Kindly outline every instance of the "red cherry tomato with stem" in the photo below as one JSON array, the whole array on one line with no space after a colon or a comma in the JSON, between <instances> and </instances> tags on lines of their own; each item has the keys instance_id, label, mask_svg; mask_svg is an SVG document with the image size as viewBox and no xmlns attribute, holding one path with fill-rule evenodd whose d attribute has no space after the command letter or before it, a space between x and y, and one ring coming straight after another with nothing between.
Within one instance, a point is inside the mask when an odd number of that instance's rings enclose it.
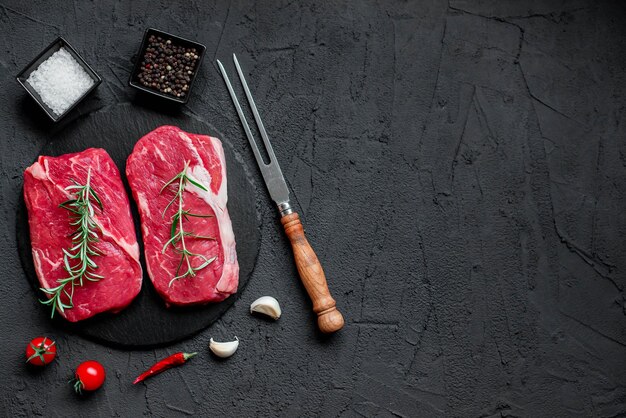
<instances>
[{"instance_id":1,"label":"red cherry tomato with stem","mask_svg":"<svg viewBox=\"0 0 626 418\"><path fill-rule=\"evenodd\" d=\"M30 341L26 348L26 363L36 366L45 366L54 360L56 356L57 348L54 340L46 337L37 337Z\"/></svg>"},{"instance_id":2,"label":"red cherry tomato with stem","mask_svg":"<svg viewBox=\"0 0 626 418\"><path fill-rule=\"evenodd\" d=\"M82 391L94 391L101 387L105 381L106 375L105 369L98 361L90 360L82 363L76 368L74 383L74 388L77 393L82 393Z\"/></svg>"}]
</instances>

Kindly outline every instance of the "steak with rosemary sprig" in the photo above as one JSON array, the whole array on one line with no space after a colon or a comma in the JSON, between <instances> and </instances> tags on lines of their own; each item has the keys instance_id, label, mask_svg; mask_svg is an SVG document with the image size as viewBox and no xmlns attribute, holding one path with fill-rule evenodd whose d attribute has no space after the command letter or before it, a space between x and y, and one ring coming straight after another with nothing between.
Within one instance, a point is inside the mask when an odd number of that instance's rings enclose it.
<instances>
[{"instance_id":1,"label":"steak with rosemary sprig","mask_svg":"<svg viewBox=\"0 0 626 418\"><path fill-rule=\"evenodd\" d=\"M127 195L117 167L105 150L91 148L82 152L54 157L42 156L24 172L24 197L28 212L30 234L34 264L44 297L42 301L52 316L60 315L73 323L104 312L117 312L128 306L141 289L142 269L139 260L139 250Z\"/></svg>"},{"instance_id":2,"label":"steak with rosemary sprig","mask_svg":"<svg viewBox=\"0 0 626 418\"><path fill-rule=\"evenodd\" d=\"M237 291L239 268L235 246L235 239L227 207L227 184L225 158L221 142L216 138L184 132L175 126L162 126L147 134L139 140L127 161L126 171L133 195L139 209L148 272L156 290L168 305L190 305L221 301Z\"/></svg>"}]
</instances>

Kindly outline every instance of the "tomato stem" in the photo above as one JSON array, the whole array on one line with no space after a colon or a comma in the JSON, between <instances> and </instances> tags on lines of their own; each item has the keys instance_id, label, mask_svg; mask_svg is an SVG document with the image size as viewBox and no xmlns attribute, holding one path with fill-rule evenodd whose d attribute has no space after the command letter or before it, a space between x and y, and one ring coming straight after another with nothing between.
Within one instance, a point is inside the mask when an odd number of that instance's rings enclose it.
<instances>
[{"instance_id":1,"label":"tomato stem","mask_svg":"<svg viewBox=\"0 0 626 418\"><path fill-rule=\"evenodd\" d=\"M70 382L74 381L74 386L73 384L74 389L77 394L82 394L82 389L84 388L84 384L83 383L80 379L76 378L70 381Z\"/></svg>"}]
</instances>

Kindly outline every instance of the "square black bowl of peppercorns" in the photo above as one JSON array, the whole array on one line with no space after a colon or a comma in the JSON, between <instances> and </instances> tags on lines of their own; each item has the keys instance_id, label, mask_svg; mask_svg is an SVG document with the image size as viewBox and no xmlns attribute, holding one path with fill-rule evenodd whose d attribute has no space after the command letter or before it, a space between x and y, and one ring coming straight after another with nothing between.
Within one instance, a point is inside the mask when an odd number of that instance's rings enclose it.
<instances>
[{"instance_id":1,"label":"square black bowl of peppercorns","mask_svg":"<svg viewBox=\"0 0 626 418\"><path fill-rule=\"evenodd\" d=\"M129 82L130 86L150 94L156 95L165 99L183 104L187 102L206 49L204 45L149 27L145 32Z\"/></svg>"}]
</instances>

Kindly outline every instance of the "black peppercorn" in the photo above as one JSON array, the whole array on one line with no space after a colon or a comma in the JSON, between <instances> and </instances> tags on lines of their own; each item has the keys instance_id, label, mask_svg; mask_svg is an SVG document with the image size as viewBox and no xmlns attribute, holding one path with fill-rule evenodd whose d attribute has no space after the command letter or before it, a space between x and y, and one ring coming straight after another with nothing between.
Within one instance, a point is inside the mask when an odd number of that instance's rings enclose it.
<instances>
[{"instance_id":1,"label":"black peppercorn","mask_svg":"<svg viewBox=\"0 0 626 418\"><path fill-rule=\"evenodd\" d=\"M139 82L143 85L165 94L171 95L179 98L184 97L189 89L189 84L197 67L199 57L196 48L188 48L182 45L178 45L174 40L159 36L151 35L148 39L148 44L144 51L138 76Z\"/></svg>"}]
</instances>

